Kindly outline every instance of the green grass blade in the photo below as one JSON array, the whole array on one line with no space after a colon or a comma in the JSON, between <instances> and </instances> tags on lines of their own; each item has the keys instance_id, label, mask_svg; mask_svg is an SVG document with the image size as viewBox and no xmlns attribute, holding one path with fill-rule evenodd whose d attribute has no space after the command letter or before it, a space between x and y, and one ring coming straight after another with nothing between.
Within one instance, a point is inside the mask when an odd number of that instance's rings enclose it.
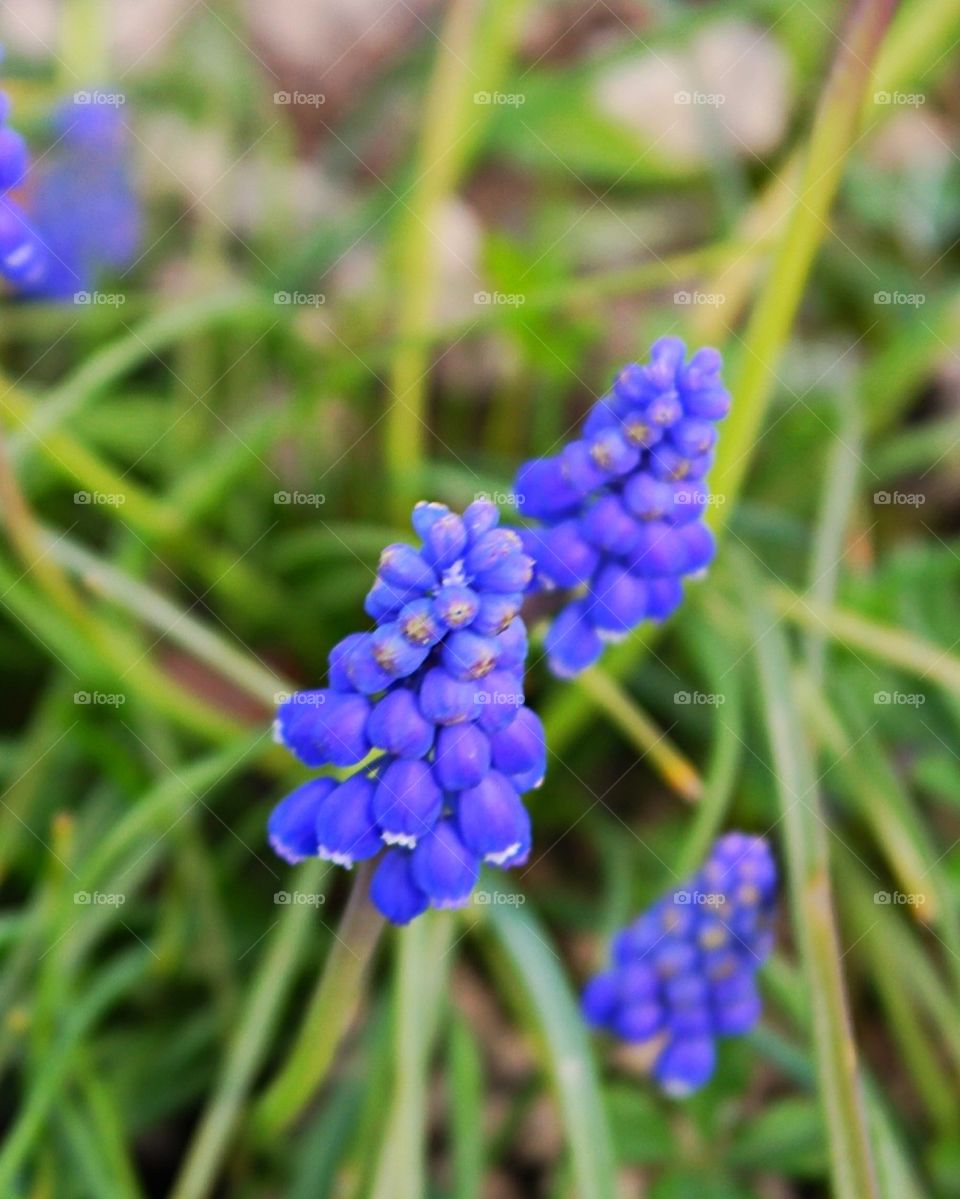
<instances>
[{"instance_id":1,"label":"green grass blade","mask_svg":"<svg viewBox=\"0 0 960 1199\"><path fill-rule=\"evenodd\" d=\"M171 1199L199 1199L211 1193L257 1071L271 1042L299 960L314 923L315 909L308 905L293 904L284 909L257 971L248 1000L235 1033L231 1039L214 1093L205 1111L171 1194ZM294 888L307 893L318 892L328 869L325 863L313 860L297 874Z\"/></svg>"},{"instance_id":2,"label":"green grass blade","mask_svg":"<svg viewBox=\"0 0 960 1199\"><path fill-rule=\"evenodd\" d=\"M616 1188L612 1143L586 1028L563 966L549 944L548 935L528 906L496 901L488 909L489 927L526 997L556 1096L575 1178L575 1193L579 1199L614 1199ZM508 891L493 891L494 896L509 897Z\"/></svg>"},{"instance_id":3,"label":"green grass blade","mask_svg":"<svg viewBox=\"0 0 960 1199\"><path fill-rule=\"evenodd\" d=\"M787 647L782 630L750 594L744 597L750 607L761 691L780 801L793 918L811 999L813 1035L818 1076L829 1146L835 1199L876 1199L878 1194L876 1174L863 1106L862 1089L841 966L841 955L834 918L825 825L819 806L816 779L794 702L793 681Z\"/></svg>"}]
</instances>

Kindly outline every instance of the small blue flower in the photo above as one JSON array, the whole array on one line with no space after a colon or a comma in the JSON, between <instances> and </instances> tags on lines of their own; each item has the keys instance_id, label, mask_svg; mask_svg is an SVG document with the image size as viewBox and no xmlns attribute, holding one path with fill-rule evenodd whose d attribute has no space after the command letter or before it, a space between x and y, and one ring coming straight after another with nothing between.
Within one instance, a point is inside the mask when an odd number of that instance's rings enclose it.
<instances>
[{"instance_id":1,"label":"small blue flower","mask_svg":"<svg viewBox=\"0 0 960 1199\"><path fill-rule=\"evenodd\" d=\"M322 858L348 868L356 861L373 857L381 847L381 835L373 814L374 781L363 774L355 774L329 792L319 807L316 820L317 854Z\"/></svg>"},{"instance_id":2,"label":"small blue flower","mask_svg":"<svg viewBox=\"0 0 960 1199\"><path fill-rule=\"evenodd\" d=\"M513 783L504 775L491 769L478 784L460 794L457 805L457 824L463 843L479 857L492 864L503 866L517 856L529 838L529 816Z\"/></svg>"},{"instance_id":3,"label":"small blue flower","mask_svg":"<svg viewBox=\"0 0 960 1199\"><path fill-rule=\"evenodd\" d=\"M421 712L416 694L412 689L400 688L386 693L374 707L366 724L366 733L372 745L388 753L404 758L418 759L427 756L433 744L437 727Z\"/></svg>"},{"instance_id":4,"label":"small blue flower","mask_svg":"<svg viewBox=\"0 0 960 1199\"><path fill-rule=\"evenodd\" d=\"M666 1094L681 1098L704 1085L715 1068L717 1037L744 1035L756 1025L762 1010L754 976L772 948L778 871L766 840L740 833L729 833L719 839L701 870L680 887L667 894L613 939L611 968L591 978L583 993L582 1008L586 1022L630 1043L651 1042L657 1051L652 1074Z\"/></svg>"},{"instance_id":5,"label":"small blue flower","mask_svg":"<svg viewBox=\"0 0 960 1199\"><path fill-rule=\"evenodd\" d=\"M306 766L317 767L330 764L343 767L357 764L366 757L370 749L366 728L371 715L371 703L362 695L322 689L299 692L289 697L278 709L274 727L275 739L298 757Z\"/></svg>"},{"instance_id":6,"label":"small blue flower","mask_svg":"<svg viewBox=\"0 0 960 1199\"><path fill-rule=\"evenodd\" d=\"M464 844L450 820L444 820L429 834L419 842L411 857L412 876L417 885L429 899L432 906L440 909L461 907L468 902L479 875L480 858Z\"/></svg>"},{"instance_id":7,"label":"small blue flower","mask_svg":"<svg viewBox=\"0 0 960 1199\"><path fill-rule=\"evenodd\" d=\"M311 792L312 808L299 790L279 804L270 818L271 840L277 850L293 860L313 853L346 867L383 852L370 884L372 901L389 920L404 924L429 907L453 908L469 901L482 861L502 867L525 863L531 848L530 821L521 795L542 783L547 759L542 724L524 705L523 676L528 637L518 612L534 566L516 532L498 528L499 513L492 504L478 500L461 517L440 504L417 504L412 523L424 542L420 550L399 543L386 548L364 607L378 627L343 639L329 654L329 687L291 695L279 708L275 727L278 739L308 766L359 766L347 781Z\"/></svg>"},{"instance_id":8,"label":"small blue flower","mask_svg":"<svg viewBox=\"0 0 960 1199\"><path fill-rule=\"evenodd\" d=\"M443 727L438 731L433 771L439 783L446 792L458 792L476 786L491 769L491 749L490 738L474 723Z\"/></svg>"},{"instance_id":9,"label":"small blue flower","mask_svg":"<svg viewBox=\"0 0 960 1199\"><path fill-rule=\"evenodd\" d=\"M410 854L399 850L388 850L378 863L371 881L370 893L374 904L388 920L398 925L406 924L426 910L430 902L428 896L414 881Z\"/></svg>"},{"instance_id":10,"label":"small blue flower","mask_svg":"<svg viewBox=\"0 0 960 1199\"><path fill-rule=\"evenodd\" d=\"M268 823L268 834L271 845L277 854L289 863L294 864L317 854L318 842L316 827L320 805L336 787L336 780L328 778L317 778L309 781L289 795L274 808Z\"/></svg>"},{"instance_id":11,"label":"small blue flower","mask_svg":"<svg viewBox=\"0 0 960 1199\"><path fill-rule=\"evenodd\" d=\"M430 833L439 819L443 808L443 794L430 764L423 760L396 759L388 764L380 775L373 795L372 812L383 841L388 844L399 844L412 849L421 838Z\"/></svg>"},{"instance_id":12,"label":"small blue flower","mask_svg":"<svg viewBox=\"0 0 960 1199\"><path fill-rule=\"evenodd\" d=\"M664 338L653 344L648 365L631 364L622 370L609 393L594 404L583 425L581 437L567 444L557 456L530 461L519 469L513 489L520 512L541 524L521 531L524 546L537 563L533 586L545 590L560 588L576 591L552 622L546 642L550 667L560 677L574 676L600 658L605 641L619 639L645 619L665 620L682 601L682 579L705 570L714 556L714 540L702 517L709 497L704 480L713 460L717 422L727 414L731 400L720 379L721 357L714 349L700 349L685 361L685 347L678 338Z\"/></svg>"},{"instance_id":13,"label":"small blue flower","mask_svg":"<svg viewBox=\"0 0 960 1199\"><path fill-rule=\"evenodd\" d=\"M133 259L141 237L139 205L129 179L126 130L116 107L67 102L58 109L54 117L55 143L32 169L23 139L7 126L0 127L0 272L21 296L64 300L91 290L103 269L124 267ZM26 198L22 201L10 197L10 190L26 185ZM5 103L0 125L8 119L9 107Z\"/></svg>"}]
</instances>

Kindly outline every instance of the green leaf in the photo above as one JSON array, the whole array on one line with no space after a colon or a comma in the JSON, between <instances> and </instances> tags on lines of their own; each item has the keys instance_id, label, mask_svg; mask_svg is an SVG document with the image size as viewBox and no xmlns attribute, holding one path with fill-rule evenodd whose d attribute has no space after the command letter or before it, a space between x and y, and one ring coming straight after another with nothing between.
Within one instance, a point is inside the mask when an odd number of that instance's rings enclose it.
<instances>
[{"instance_id":1,"label":"green leaf","mask_svg":"<svg viewBox=\"0 0 960 1199\"><path fill-rule=\"evenodd\" d=\"M815 1100L799 1097L790 1097L774 1103L753 1117L735 1141L728 1154L728 1161L734 1165L761 1169L768 1168L771 1161L776 1161L778 1172L803 1178L818 1178L824 1175L827 1165L826 1147L820 1112Z\"/></svg>"},{"instance_id":2,"label":"green leaf","mask_svg":"<svg viewBox=\"0 0 960 1199\"><path fill-rule=\"evenodd\" d=\"M506 956L528 1001L557 1099L571 1157L578 1199L613 1199L616 1193L611 1137L585 1026L563 965L552 948L546 932L529 908L510 900L510 891L493 886L487 893L493 901L487 910L490 928Z\"/></svg>"},{"instance_id":3,"label":"green leaf","mask_svg":"<svg viewBox=\"0 0 960 1199\"><path fill-rule=\"evenodd\" d=\"M631 1165L660 1164L673 1160L677 1150L668 1120L662 1107L654 1096L637 1083L619 1083L606 1088L605 1095L617 1161Z\"/></svg>"}]
</instances>

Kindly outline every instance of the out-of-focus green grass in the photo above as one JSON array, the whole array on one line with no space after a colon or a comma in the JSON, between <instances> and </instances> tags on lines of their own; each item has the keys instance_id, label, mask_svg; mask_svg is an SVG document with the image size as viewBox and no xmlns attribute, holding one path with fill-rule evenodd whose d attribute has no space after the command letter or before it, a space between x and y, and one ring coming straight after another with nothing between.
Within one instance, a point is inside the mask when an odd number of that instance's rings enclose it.
<instances>
[{"instance_id":1,"label":"out-of-focus green grass","mask_svg":"<svg viewBox=\"0 0 960 1199\"><path fill-rule=\"evenodd\" d=\"M235 11L190 10L144 62L117 61L149 225L142 261L101 289L125 302L86 307L4 306L2 405L6 451L32 514L37 562L11 538L0 549L0 650L6 674L0 747L0 1057L4 1071L0 1196L93 1196L607 1196L614 1188L662 1199L873 1193L853 1163L872 1155L883 1199L959 1194L960 806L957 497L957 119L950 47L960 38L960 5L943 0L903 3L869 82L860 75L871 49L845 32L848 67L803 167L830 62L844 52L833 4L656 5L584 15L576 6L490 1L421 9L371 67L366 42L304 78ZM466 504L480 492L505 493L518 460L551 451L624 360L672 332L725 349L736 398L718 478L719 560L670 625L610 651L601 674L561 685L534 656L529 695L550 728L550 772L532 802L537 848L530 867L503 882L513 900L418 924L383 941L366 976L360 967L376 930L337 931L351 880L318 864L288 870L264 844L266 811L301 775L268 738L275 694L321 681L330 645L356 627L379 547L396 538L411 497ZM607 934L701 858L716 829L730 825L769 833L792 883L761 1030L724 1047L716 1080L684 1106L659 1099L627 1055L588 1039L575 1014L574 987L602 960ZM745 56L702 87L732 97L715 109L629 93L649 125L612 117L597 99L626 63L664 69L733 24ZM110 57L80 18L65 22L57 58L8 55L10 89L38 146L52 99ZM744 104L774 106L749 47L773 53L785 120L770 144L736 151L710 126ZM864 1080L864 1121L855 1104L838 962ZM273 103L273 92L329 88L317 109ZM817 888L828 861L834 888L824 909ZM328 1011L350 1025L338 1052ZM320 1057L332 1064L318 1092L311 1083ZM693 120L696 155L677 154ZM478 104L485 92L523 102ZM829 188L844 171L828 224Z\"/></svg>"}]
</instances>

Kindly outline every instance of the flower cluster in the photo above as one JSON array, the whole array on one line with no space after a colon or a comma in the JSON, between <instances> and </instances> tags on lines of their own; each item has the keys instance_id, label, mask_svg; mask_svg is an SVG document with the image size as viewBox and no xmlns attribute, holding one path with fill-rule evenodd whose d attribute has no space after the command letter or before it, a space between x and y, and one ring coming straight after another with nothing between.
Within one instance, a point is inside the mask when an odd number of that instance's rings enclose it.
<instances>
[{"instance_id":1,"label":"flower cluster","mask_svg":"<svg viewBox=\"0 0 960 1199\"><path fill-rule=\"evenodd\" d=\"M19 294L36 298L65 299L88 295L102 269L123 267L132 260L140 240L140 211L128 172L126 130L116 108L70 101L62 105L54 115L55 144L36 167L28 169L28 153L22 138L4 125L0 132L0 272ZM27 183L27 198L22 205L7 193Z\"/></svg>"},{"instance_id":2,"label":"flower cluster","mask_svg":"<svg viewBox=\"0 0 960 1199\"><path fill-rule=\"evenodd\" d=\"M275 727L278 740L308 766L362 767L344 781L321 777L305 784L275 807L269 822L270 843L291 863L315 854L347 867L388 847L372 876L371 897L383 914L395 923L406 923L428 907L457 907L469 901L483 861L503 867L523 864L530 850L530 820L520 795L543 781L546 747L540 720L524 705L523 676L528 640L519 610L534 567L515 531L499 528L495 505L478 500L460 516L438 503L419 503L413 511L413 525L423 547L395 544L384 549L365 607L377 628L345 637L330 653L328 688L294 694L279 708Z\"/></svg>"},{"instance_id":3,"label":"flower cluster","mask_svg":"<svg viewBox=\"0 0 960 1199\"><path fill-rule=\"evenodd\" d=\"M766 840L740 833L729 833L716 841L707 863L680 888L666 895L614 938L611 969L592 978L583 995L583 1011L589 1023L629 1042L653 1042L657 1050L653 1074L666 1093L679 1098L706 1084L715 1067L715 1038L747 1033L759 1018L761 1005L755 982L756 973L771 951L778 871Z\"/></svg>"},{"instance_id":4,"label":"flower cluster","mask_svg":"<svg viewBox=\"0 0 960 1199\"><path fill-rule=\"evenodd\" d=\"M25 142L21 135L8 124L11 107L9 99L4 93L0 93L0 274L19 289L30 289L40 282L48 266L48 256L46 250L29 220L10 193L24 183L29 169L29 153Z\"/></svg>"},{"instance_id":5,"label":"flower cluster","mask_svg":"<svg viewBox=\"0 0 960 1199\"><path fill-rule=\"evenodd\" d=\"M535 587L579 590L553 620L546 642L550 666L561 678L575 675L598 659L605 641L620 638L645 619L665 620L682 602L682 578L706 568L714 554L714 538L702 518L708 499L706 475L712 463L717 421L726 416L731 400L720 379L721 354L706 347L685 360L685 344L677 338L664 338L653 344L648 365L630 364L621 371L610 392L593 405L577 439L567 444L559 455L527 461L519 470L514 487L519 511L541 523L523 531L524 546L537 563Z\"/></svg>"}]
</instances>

